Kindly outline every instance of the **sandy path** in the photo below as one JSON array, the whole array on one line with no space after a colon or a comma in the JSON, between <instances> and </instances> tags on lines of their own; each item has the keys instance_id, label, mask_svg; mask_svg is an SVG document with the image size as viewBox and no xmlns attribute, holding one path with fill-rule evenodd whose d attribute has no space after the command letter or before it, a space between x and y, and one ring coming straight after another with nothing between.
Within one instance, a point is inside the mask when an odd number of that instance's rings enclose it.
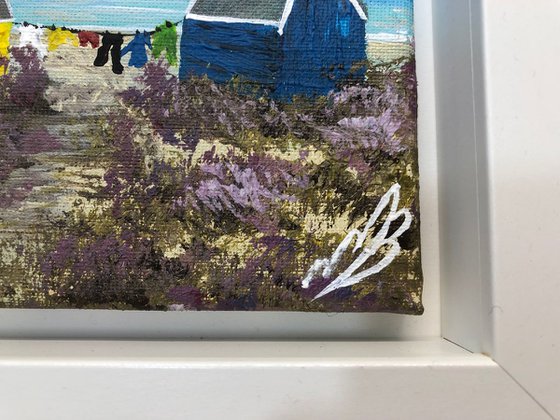
<instances>
[{"instance_id":1,"label":"sandy path","mask_svg":"<svg viewBox=\"0 0 560 420\"><path fill-rule=\"evenodd\" d=\"M92 155L86 152L89 148L89 142L83 134L90 128L90 121L86 120L68 126L64 116L55 115L46 117L44 122L49 132L54 135L58 132L64 131L64 137L58 137L60 146L57 151L34 154L28 157L29 164L24 168L17 169L11 173L9 178L0 186L0 193L17 197L24 197L23 200L15 199L8 207L1 210L0 217L0 237L12 233L26 233L38 222L61 217L72 208L74 201L80 198L80 193L89 192L94 192L96 188L102 184L103 170L96 165L100 159L92 159Z\"/></svg>"},{"instance_id":2,"label":"sandy path","mask_svg":"<svg viewBox=\"0 0 560 420\"><path fill-rule=\"evenodd\" d=\"M41 232L49 232L51 225L64 218L76 204L87 205L88 194L95 193L104 184L103 177L106 171L108 150L104 145L101 123L104 115L117 111L122 107L115 94L135 84L134 78L140 74L141 70L128 68L126 60L124 75L114 75L109 64L101 69L92 65L97 52L93 49L64 46L47 57L44 64L51 82L46 97L55 113L27 116L25 132L44 127L57 142L56 150L26 156L27 165L12 172L7 180L0 184L0 198L10 194L13 198L6 207L0 207L0 307L3 303L12 305L41 299L41 276L35 272L40 261L33 260L51 240ZM4 303L1 295L10 296ZM20 250L27 250L23 255Z\"/></svg>"},{"instance_id":3,"label":"sandy path","mask_svg":"<svg viewBox=\"0 0 560 420\"><path fill-rule=\"evenodd\" d=\"M126 66L128 59L122 60L126 71L121 75L116 75L112 73L110 61L105 67L96 67L92 65L98 51L91 48L78 48L70 46L63 46L45 58L45 65L52 83L48 93L48 99L51 103L54 110L70 115L99 115L105 112L110 108L119 105L114 94L136 84L134 79L141 74L141 70Z\"/></svg>"},{"instance_id":4,"label":"sandy path","mask_svg":"<svg viewBox=\"0 0 560 420\"><path fill-rule=\"evenodd\" d=\"M14 200L7 208L0 209L0 238L20 234L32 233L36 224L41 224L64 216L85 193L94 193L103 183L104 169L102 165L105 151L98 143L92 150L92 141L100 135L99 118L120 106L115 94L135 84L134 78L140 74L140 70L126 67L124 75L113 75L110 64L102 68L92 66L97 51L90 48L77 48L70 46L63 46L47 57L44 64L52 82L46 96L56 114L34 116L33 125L44 126L57 140L59 145L55 151L35 154L28 157L29 166L15 170L6 181L0 184L0 196L7 194L22 198Z\"/></svg>"}]
</instances>

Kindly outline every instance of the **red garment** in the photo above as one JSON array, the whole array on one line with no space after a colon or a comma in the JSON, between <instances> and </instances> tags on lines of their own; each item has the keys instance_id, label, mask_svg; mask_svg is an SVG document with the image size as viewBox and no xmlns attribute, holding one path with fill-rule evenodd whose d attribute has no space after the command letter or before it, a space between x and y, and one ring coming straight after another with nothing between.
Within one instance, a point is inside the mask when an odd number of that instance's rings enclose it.
<instances>
[{"instance_id":1,"label":"red garment","mask_svg":"<svg viewBox=\"0 0 560 420\"><path fill-rule=\"evenodd\" d=\"M81 47L87 47L89 42L90 45L91 43L92 48L98 48L100 44L100 38L99 34L93 32L87 31L82 31L78 33L79 42Z\"/></svg>"}]
</instances>

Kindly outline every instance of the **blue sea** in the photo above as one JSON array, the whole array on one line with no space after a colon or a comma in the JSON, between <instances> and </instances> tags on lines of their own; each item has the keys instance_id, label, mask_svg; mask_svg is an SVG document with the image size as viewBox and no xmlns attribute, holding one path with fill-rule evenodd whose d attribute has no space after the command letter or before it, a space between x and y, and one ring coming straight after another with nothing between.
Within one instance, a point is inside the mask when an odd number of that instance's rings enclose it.
<instances>
[{"instance_id":1,"label":"blue sea","mask_svg":"<svg viewBox=\"0 0 560 420\"><path fill-rule=\"evenodd\" d=\"M34 24L64 26L80 29L89 28L127 31L142 30L152 30L164 21L169 20L175 22L180 21L184 16L189 0L11 0L16 21L27 21ZM413 34L413 0L367 0L369 16L367 30L369 39L389 41L402 41L410 38Z\"/></svg>"}]
</instances>

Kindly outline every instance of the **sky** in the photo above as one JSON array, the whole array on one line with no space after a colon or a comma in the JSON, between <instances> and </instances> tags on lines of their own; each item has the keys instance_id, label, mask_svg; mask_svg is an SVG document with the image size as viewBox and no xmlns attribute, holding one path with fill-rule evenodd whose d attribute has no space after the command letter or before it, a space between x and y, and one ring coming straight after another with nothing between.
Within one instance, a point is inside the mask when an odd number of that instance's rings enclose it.
<instances>
[{"instance_id":1,"label":"sky","mask_svg":"<svg viewBox=\"0 0 560 420\"><path fill-rule=\"evenodd\" d=\"M401 41L413 36L413 0L366 0L368 7L368 14L367 31L371 38L389 41Z\"/></svg>"},{"instance_id":2,"label":"sky","mask_svg":"<svg viewBox=\"0 0 560 420\"><path fill-rule=\"evenodd\" d=\"M11 0L16 20L46 25L54 24L82 28L91 27L99 29L117 29L132 31L139 29L151 30L165 20L177 21L181 20L189 0ZM413 35L413 8L412 4L413 0L365 0L368 5L369 17L367 29L370 38L389 41L401 41Z\"/></svg>"}]
</instances>

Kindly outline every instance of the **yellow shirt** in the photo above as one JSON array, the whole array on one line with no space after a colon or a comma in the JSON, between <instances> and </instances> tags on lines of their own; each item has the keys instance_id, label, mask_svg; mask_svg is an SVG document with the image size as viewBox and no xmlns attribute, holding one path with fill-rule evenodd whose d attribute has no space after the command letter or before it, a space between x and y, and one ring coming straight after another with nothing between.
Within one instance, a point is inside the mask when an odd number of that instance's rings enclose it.
<instances>
[{"instance_id":1,"label":"yellow shirt","mask_svg":"<svg viewBox=\"0 0 560 420\"><path fill-rule=\"evenodd\" d=\"M48 51L54 51L62 45L71 43L73 46L78 47L79 45L79 38L74 34L68 30L64 30L60 28L56 28L55 30L49 30L47 39L48 41Z\"/></svg>"},{"instance_id":2,"label":"yellow shirt","mask_svg":"<svg viewBox=\"0 0 560 420\"><path fill-rule=\"evenodd\" d=\"M9 58L9 47L10 35L12 26L12 22L2 22L0 25L0 58ZM5 75L5 66L0 65L0 75Z\"/></svg>"},{"instance_id":3,"label":"yellow shirt","mask_svg":"<svg viewBox=\"0 0 560 420\"><path fill-rule=\"evenodd\" d=\"M8 53L9 43L11 30L12 26L12 22L4 22L0 24L0 57L7 57Z\"/></svg>"}]
</instances>

